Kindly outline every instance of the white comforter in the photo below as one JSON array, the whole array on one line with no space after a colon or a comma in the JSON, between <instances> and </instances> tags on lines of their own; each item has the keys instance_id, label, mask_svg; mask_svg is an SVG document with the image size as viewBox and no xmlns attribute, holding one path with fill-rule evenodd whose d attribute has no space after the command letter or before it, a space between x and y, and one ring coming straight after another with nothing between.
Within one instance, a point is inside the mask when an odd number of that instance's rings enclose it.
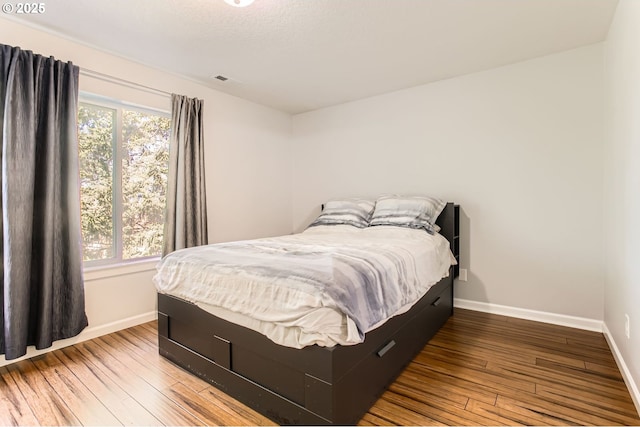
<instances>
[{"instance_id":1,"label":"white comforter","mask_svg":"<svg viewBox=\"0 0 640 427\"><path fill-rule=\"evenodd\" d=\"M427 292L430 287L448 274L450 265L456 263L447 240L439 234L429 235L426 231L383 226L360 229L348 226L318 226L297 234L270 238L210 245L176 251L161 260L154 281L159 292L176 296L194 303L214 315L260 332L279 344L296 348L317 344L323 346L350 345L362 342L366 332L380 325L393 316L405 312Z\"/></svg>"}]
</instances>

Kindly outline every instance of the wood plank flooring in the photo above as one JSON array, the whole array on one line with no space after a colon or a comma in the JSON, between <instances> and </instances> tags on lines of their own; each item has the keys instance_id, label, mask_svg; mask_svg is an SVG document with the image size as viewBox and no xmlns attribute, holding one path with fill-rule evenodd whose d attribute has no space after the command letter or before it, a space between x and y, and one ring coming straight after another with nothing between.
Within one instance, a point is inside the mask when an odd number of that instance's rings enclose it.
<instances>
[{"instance_id":1,"label":"wood plank flooring","mask_svg":"<svg viewBox=\"0 0 640 427\"><path fill-rule=\"evenodd\" d=\"M602 334L471 311L456 309L453 317L410 364L361 420L360 425L639 425L640 420L605 340ZM156 322L152 322L0 368L0 425L274 425L271 421L158 355Z\"/></svg>"}]
</instances>

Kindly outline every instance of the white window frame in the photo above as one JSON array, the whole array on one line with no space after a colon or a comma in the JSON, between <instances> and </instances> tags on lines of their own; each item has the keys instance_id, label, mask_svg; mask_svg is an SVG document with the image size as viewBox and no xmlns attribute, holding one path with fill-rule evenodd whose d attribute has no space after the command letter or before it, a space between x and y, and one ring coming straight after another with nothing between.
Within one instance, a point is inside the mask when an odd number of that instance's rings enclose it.
<instances>
[{"instance_id":1,"label":"white window frame","mask_svg":"<svg viewBox=\"0 0 640 427\"><path fill-rule=\"evenodd\" d=\"M123 259L122 217L123 209L122 179L123 141L122 129L123 121L122 117L124 109L171 118L171 113L168 111L139 105L86 92L80 92L79 103L88 104L115 110L115 131L112 140L113 165L112 184L113 197L112 206L114 218L112 217L114 257L106 259L84 261L84 267L90 269L146 262L159 258L161 254L127 259ZM83 249L84 247L84 236L83 238Z\"/></svg>"}]
</instances>

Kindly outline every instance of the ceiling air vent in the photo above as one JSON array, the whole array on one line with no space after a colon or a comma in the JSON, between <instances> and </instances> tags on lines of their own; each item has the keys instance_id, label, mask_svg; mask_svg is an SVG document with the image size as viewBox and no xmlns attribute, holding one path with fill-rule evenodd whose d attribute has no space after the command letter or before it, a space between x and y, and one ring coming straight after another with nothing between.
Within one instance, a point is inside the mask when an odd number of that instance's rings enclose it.
<instances>
[{"instance_id":1,"label":"ceiling air vent","mask_svg":"<svg viewBox=\"0 0 640 427\"><path fill-rule=\"evenodd\" d=\"M218 75L214 76L214 78L220 81L224 82L228 80L228 78L222 75Z\"/></svg>"}]
</instances>

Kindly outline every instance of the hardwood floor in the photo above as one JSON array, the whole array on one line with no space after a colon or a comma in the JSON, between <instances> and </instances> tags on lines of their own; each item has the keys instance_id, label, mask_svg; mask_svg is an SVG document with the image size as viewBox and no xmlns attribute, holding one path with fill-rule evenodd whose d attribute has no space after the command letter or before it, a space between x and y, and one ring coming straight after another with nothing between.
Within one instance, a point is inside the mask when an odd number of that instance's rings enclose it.
<instances>
[{"instance_id":1,"label":"hardwood floor","mask_svg":"<svg viewBox=\"0 0 640 427\"><path fill-rule=\"evenodd\" d=\"M477 312L456 309L455 314L399 377L362 420L361 424L394 424L519 425L640 425L640 419L603 335L597 333Z\"/></svg>"},{"instance_id":2,"label":"hardwood floor","mask_svg":"<svg viewBox=\"0 0 640 427\"><path fill-rule=\"evenodd\" d=\"M365 425L640 425L640 420L605 340L602 334L476 312L456 309L455 314L381 397L359 423ZM271 421L159 356L157 346L156 323L152 322L0 368L0 425L274 425Z\"/></svg>"}]
</instances>

